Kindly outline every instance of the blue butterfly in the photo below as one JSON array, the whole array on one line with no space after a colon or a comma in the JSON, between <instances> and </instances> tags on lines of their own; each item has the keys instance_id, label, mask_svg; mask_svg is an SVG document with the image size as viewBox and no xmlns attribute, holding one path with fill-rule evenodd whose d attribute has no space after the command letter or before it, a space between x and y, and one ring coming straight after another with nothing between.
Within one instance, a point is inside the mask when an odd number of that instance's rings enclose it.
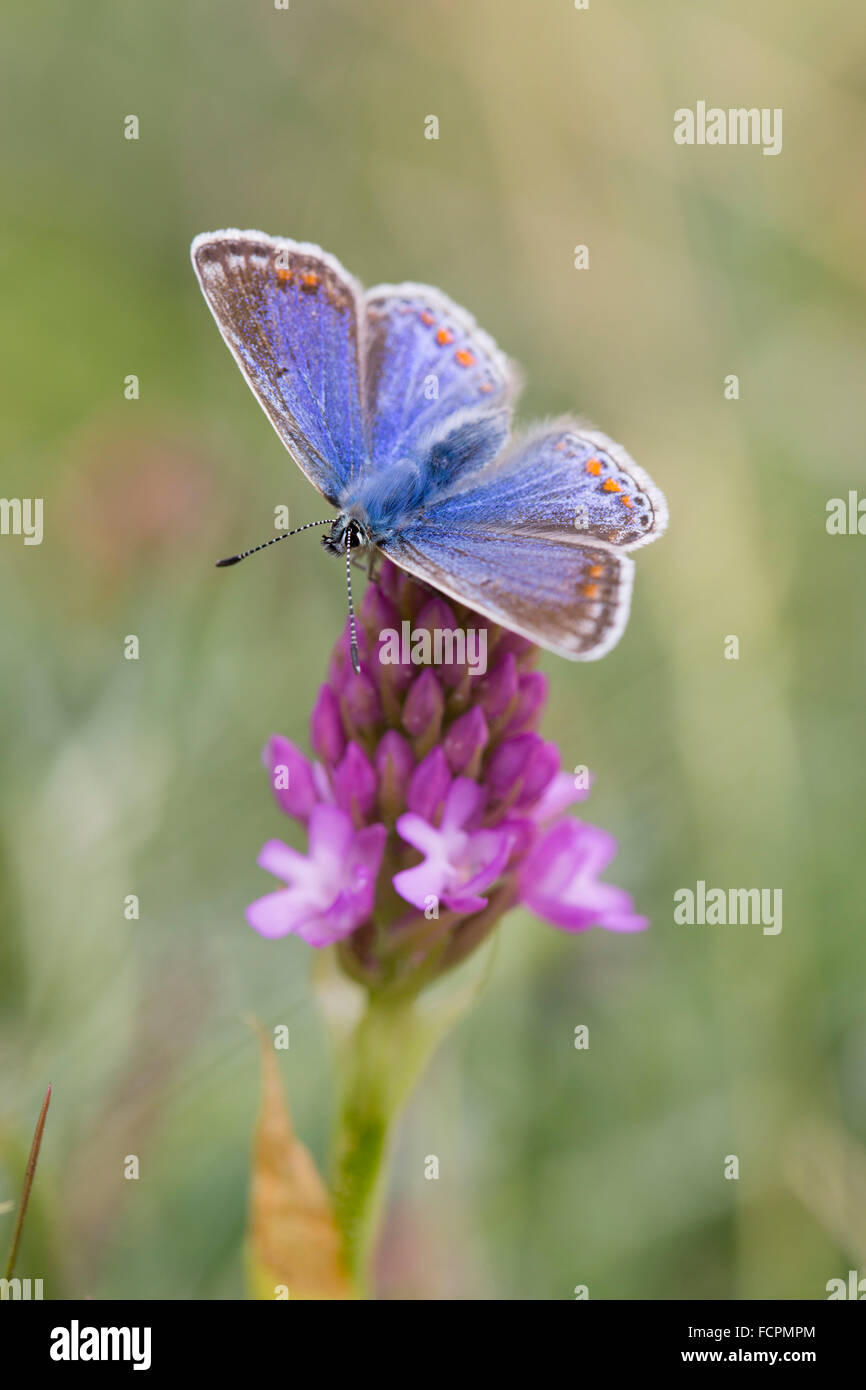
<instances>
[{"instance_id":1,"label":"blue butterfly","mask_svg":"<svg viewBox=\"0 0 866 1390\"><path fill-rule=\"evenodd\" d=\"M667 522L666 499L619 445L577 419L562 418L510 440L511 406L521 384L516 369L467 313L434 288L410 283L364 290L336 259L318 247L251 231L227 230L196 236L191 249L193 265L218 327L250 386L293 458L338 515L306 526L331 525L323 546L345 557L349 581L352 551L380 552L410 574L530 640L570 659L594 660L610 650L625 628L630 602L634 562L625 553L660 536ZM234 564L253 550L219 563Z\"/></svg>"}]
</instances>

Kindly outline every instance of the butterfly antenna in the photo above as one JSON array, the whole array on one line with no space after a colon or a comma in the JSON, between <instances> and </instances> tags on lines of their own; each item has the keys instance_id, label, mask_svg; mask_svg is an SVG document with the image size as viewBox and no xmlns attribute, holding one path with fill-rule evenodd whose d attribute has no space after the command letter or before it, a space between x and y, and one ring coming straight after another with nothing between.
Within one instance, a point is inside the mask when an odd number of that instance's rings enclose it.
<instances>
[{"instance_id":1,"label":"butterfly antenna","mask_svg":"<svg viewBox=\"0 0 866 1390\"><path fill-rule=\"evenodd\" d=\"M216 561L216 567L225 567L234 565L251 555L277 542L311 528L332 524L333 517L320 521L312 521L276 536L265 542L239 554Z\"/></svg>"},{"instance_id":2,"label":"butterfly antenna","mask_svg":"<svg viewBox=\"0 0 866 1390\"><path fill-rule=\"evenodd\" d=\"M351 551L352 529L351 525L346 528L346 574L349 618L350 626L350 652L353 669L357 675L361 674L357 637L356 624L351 581Z\"/></svg>"}]
</instances>

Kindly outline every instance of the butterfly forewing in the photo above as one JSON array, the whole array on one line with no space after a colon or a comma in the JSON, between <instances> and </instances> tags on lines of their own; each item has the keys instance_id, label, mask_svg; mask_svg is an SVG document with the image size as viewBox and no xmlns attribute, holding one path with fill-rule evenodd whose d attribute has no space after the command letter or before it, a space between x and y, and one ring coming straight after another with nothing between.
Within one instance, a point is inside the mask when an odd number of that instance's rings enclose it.
<instances>
[{"instance_id":1,"label":"butterfly forewing","mask_svg":"<svg viewBox=\"0 0 866 1390\"><path fill-rule=\"evenodd\" d=\"M270 237L258 232L225 231L199 236L192 244L192 259L200 284L221 332L251 388L305 475L333 504L368 466L367 438L361 403L361 348L358 334L363 321L360 288L336 260L314 246Z\"/></svg>"}]
</instances>

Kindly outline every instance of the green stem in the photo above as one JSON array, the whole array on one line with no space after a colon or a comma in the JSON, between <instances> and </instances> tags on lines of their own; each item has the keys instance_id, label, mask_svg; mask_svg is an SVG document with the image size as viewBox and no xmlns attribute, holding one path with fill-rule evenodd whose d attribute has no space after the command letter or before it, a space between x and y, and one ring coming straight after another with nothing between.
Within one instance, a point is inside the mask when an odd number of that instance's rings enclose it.
<instances>
[{"instance_id":1,"label":"green stem","mask_svg":"<svg viewBox=\"0 0 866 1390\"><path fill-rule=\"evenodd\" d=\"M406 994L370 993L364 1013L343 1048L334 1170L334 1212L343 1237L346 1262L362 1297L366 1296L367 1271L380 1215L388 1155L394 1121L437 1041L438 1032L417 1015L415 998Z\"/></svg>"}]
</instances>

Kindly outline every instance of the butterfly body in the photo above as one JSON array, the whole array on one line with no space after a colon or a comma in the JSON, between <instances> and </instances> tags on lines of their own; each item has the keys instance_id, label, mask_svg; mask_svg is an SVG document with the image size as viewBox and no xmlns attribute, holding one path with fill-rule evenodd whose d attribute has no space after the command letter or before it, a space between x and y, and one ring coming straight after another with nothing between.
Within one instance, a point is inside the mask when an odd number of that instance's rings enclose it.
<instances>
[{"instance_id":1,"label":"butterfly body","mask_svg":"<svg viewBox=\"0 0 866 1390\"><path fill-rule=\"evenodd\" d=\"M566 417L511 439L511 406L520 382L515 368L467 313L431 287L411 284L379 287L366 293L335 259L316 247L252 232L228 231L197 236L192 247L193 264L214 317L249 385L303 472L338 512L323 543L330 552L379 551L420 580L538 643L573 659L595 659L613 646L626 624L634 565L626 553L660 535L668 519L664 497L618 445L580 421Z\"/></svg>"},{"instance_id":2,"label":"butterfly body","mask_svg":"<svg viewBox=\"0 0 866 1390\"><path fill-rule=\"evenodd\" d=\"M373 467L350 485L339 498L340 522L356 522L365 544L380 546L392 541L410 526L422 520L428 508L449 494L461 480L465 482L495 457L507 438L507 412L496 414L485 413L449 421L447 430L422 441L413 455Z\"/></svg>"}]
</instances>

